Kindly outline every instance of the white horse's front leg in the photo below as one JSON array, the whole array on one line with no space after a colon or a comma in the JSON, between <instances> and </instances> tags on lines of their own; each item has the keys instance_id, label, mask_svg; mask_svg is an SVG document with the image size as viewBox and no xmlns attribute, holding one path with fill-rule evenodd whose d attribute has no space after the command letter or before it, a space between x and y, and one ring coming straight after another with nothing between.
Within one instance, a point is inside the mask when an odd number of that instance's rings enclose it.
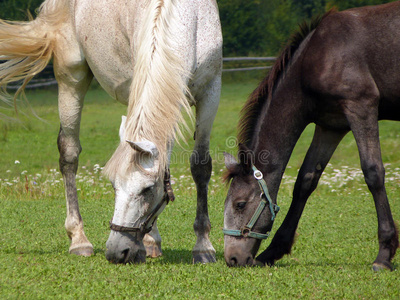
<instances>
[{"instance_id":1,"label":"white horse's front leg","mask_svg":"<svg viewBox=\"0 0 400 300\"><path fill-rule=\"evenodd\" d=\"M196 120L195 143L194 150L190 159L192 175L196 185L197 191L197 205L196 218L193 226L197 240L192 252L193 256L193 263L208 263L216 261L216 252L209 239L209 235L211 228L208 211L208 184L211 176L212 168L212 160L209 151L209 143L212 125L215 118L218 107L220 94L220 78L218 77L209 86L202 98L197 101L196 110Z\"/></svg>"},{"instance_id":2,"label":"white horse's front leg","mask_svg":"<svg viewBox=\"0 0 400 300\"><path fill-rule=\"evenodd\" d=\"M149 233L144 236L143 241L146 251L146 256L154 258L162 255L161 244L161 237L158 230L157 225L157 220L153 225L152 229Z\"/></svg>"},{"instance_id":3,"label":"white horse's front leg","mask_svg":"<svg viewBox=\"0 0 400 300\"><path fill-rule=\"evenodd\" d=\"M93 246L88 240L83 230L83 222L79 210L76 183L75 179L78 166L78 160L81 149L79 138L80 123L83 104L83 100L93 76L84 60L77 62L73 60L73 65L69 65L62 52L59 52L54 64L55 72L59 87L59 93L58 100L59 104L60 126L60 130L58 138L58 145L60 156L59 163L64 182L67 211L65 226L67 233L71 241L69 252L76 255L89 256L93 254ZM68 58L74 57L70 52ZM79 50L76 56L80 58Z\"/></svg>"}]
</instances>

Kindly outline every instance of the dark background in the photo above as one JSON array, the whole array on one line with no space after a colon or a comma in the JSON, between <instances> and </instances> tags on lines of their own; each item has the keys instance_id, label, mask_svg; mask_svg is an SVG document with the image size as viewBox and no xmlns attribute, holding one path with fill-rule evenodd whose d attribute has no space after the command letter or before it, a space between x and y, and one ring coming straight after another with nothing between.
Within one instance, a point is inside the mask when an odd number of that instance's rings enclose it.
<instances>
[{"instance_id":1,"label":"dark background","mask_svg":"<svg viewBox=\"0 0 400 300\"><path fill-rule=\"evenodd\" d=\"M290 35L302 21L310 18L314 15L321 14L335 6L340 10L355 7L393 2L392 1L378 0L217 0L219 6L224 38L224 56L272 56L277 54ZM0 0L0 18L10 20L28 20L30 14L35 17L35 11L43 1L41 0Z\"/></svg>"}]
</instances>

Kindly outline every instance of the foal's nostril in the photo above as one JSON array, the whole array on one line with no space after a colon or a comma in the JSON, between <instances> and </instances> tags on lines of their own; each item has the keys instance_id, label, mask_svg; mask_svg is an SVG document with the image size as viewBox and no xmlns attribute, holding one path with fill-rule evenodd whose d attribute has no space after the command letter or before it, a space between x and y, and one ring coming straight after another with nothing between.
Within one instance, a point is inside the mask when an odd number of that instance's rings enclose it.
<instances>
[{"instance_id":1,"label":"foal's nostril","mask_svg":"<svg viewBox=\"0 0 400 300\"><path fill-rule=\"evenodd\" d=\"M252 266L254 261L253 262L253 258L250 254L248 257L244 257L241 259L240 260L240 256L231 256L227 262L228 266L231 267L248 266Z\"/></svg>"},{"instance_id":2,"label":"foal's nostril","mask_svg":"<svg viewBox=\"0 0 400 300\"><path fill-rule=\"evenodd\" d=\"M232 258L231 256L229 263L230 261L230 266L237 266L238 261L236 257L234 255Z\"/></svg>"},{"instance_id":3,"label":"foal's nostril","mask_svg":"<svg viewBox=\"0 0 400 300\"><path fill-rule=\"evenodd\" d=\"M249 256L246 261L246 265L249 265L247 266L252 265L253 265L253 258L250 256Z\"/></svg>"}]
</instances>

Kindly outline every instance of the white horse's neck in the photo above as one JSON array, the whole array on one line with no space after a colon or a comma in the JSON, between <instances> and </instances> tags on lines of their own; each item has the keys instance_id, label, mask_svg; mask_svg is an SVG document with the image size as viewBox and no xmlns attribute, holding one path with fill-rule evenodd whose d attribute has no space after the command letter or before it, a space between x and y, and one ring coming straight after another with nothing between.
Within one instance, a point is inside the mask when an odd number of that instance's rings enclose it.
<instances>
[{"instance_id":1,"label":"white horse's neck","mask_svg":"<svg viewBox=\"0 0 400 300\"><path fill-rule=\"evenodd\" d=\"M133 75L129 97L128 109L125 133L126 139L135 142L145 140L153 142L159 151L160 173L164 172L168 164L168 154L167 147L178 136L182 136L180 124L187 128L182 112L182 108L191 116L189 101L190 93L187 86L190 76L190 71L185 69L185 65L180 54L182 50L178 49L179 45L176 41L177 34L183 25L177 10L175 0L158 0L149 2L140 15L144 18L138 21L138 31L135 35L140 43L135 43L132 54L134 58ZM106 171L112 178L120 163L120 159L115 156L132 156L131 148L123 144L117 150L106 166Z\"/></svg>"}]
</instances>

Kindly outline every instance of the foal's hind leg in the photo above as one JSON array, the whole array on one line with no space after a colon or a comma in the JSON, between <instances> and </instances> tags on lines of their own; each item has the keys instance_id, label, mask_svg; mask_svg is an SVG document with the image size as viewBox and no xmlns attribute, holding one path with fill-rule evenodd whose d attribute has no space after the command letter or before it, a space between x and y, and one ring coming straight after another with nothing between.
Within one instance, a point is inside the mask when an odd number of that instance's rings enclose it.
<instances>
[{"instance_id":1,"label":"foal's hind leg","mask_svg":"<svg viewBox=\"0 0 400 300\"><path fill-rule=\"evenodd\" d=\"M212 166L211 157L209 153L209 143L212 125L218 108L220 89L220 78L218 78L210 85L202 99L198 99L196 107L196 120L195 143L194 150L190 159L192 175L197 188L197 203L196 218L193 226L197 237L197 240L192 252L194 263L207 263L216 261L215 250L209 239L209 233L211 229L211 225L208 213L208 202L207 198L208 190L208 184L211 176Z\"/></svg>"},{"instance_id":2,"label":"foal's hind leg","mask_svg":"<svg viewBox=\"0 0 400 300\"><path fill-rule=\"evenodd\" d=\"M387 196L384 182L385 172L381 156L379 137L379 131L377 117L377 112L372 109L367 109L354 108L349 107L349 110L346 115L352 130L358 147L362 170L364 174L365 180L374 200L377 213L378 221L379 252L376 259L373 264L374 271L381 269L393 269L391 261L394 256L399 245L398 237L398 233L393 220L390 207Z\"/></svg>"},{"instance_id":3,"label":"foal's hind leg","mask_svg":"<svg viewBox=\"0 0 400 300\"><path fill-rule=\"evenodd\" d=\"M68 53L57 52L54 66L55 72L59 87L59 94L58 99L59 103L60 125L60 130L58 138L58 145L60 156L59 162L60 168L64 181L67 210L67 215L65 223L65 227L68 235L71 240L71 244L69 250L70 254L89 256L93 254L93 247L86 237L83 228L83 222L79 210L76 183L75 179L78 166L78 159L81 149L79 138L80 123L84 97L92 78L91 73L86 63L82 61L80 52L78 46L75 50L71 47L75 44L71 41L59 41L59 45L65 42L65 49L71 49Z\"/></svg>"},{"instance_id":4,"label":"foal's hind leg","mask_svg":"<svg viewBox=\"0 0 400 300\"><path fill-rule=\"evenodd\" d=\"M301 216L308 198L315 189L322 174L337 146L348 131L342 131L338 132L334 131L326 130L316 125L316 127L312 143L308 151L300 170L294 187L293 198L290 208L282 224L276 233L269 247L256 258L264 264L273 265L275 261L290 253L294 240L296 230Z\"/></svg>"}]
</instances>

